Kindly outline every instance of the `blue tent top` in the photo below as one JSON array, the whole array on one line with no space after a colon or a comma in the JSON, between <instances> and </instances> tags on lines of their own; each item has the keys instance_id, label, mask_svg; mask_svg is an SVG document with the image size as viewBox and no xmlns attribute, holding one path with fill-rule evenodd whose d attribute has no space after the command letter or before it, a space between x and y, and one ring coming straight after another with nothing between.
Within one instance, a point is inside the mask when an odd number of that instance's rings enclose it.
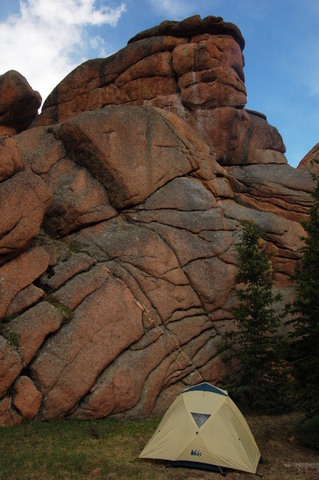
<instances>
[{"instance_id":1,"label":"blue tent top","mask_svg":"<svg viewBox=\"0 0 319 480\"><path fill-rule=\"evenodd\" d=\"M189 388L184 391L183 393L185 393L193 391L203 391L210 392L225 396L228 396L228 394L224 391L208 383L205 382L200 384Z\"/></svg>"}]
</instances>

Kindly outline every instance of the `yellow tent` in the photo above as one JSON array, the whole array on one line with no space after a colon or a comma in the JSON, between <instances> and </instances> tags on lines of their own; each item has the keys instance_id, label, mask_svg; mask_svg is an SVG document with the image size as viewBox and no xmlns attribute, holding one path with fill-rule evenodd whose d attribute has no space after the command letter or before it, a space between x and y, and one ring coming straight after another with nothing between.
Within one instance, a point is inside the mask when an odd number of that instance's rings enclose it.
<instances>
[{"instance_id":1,"label":"yellow tent","mask_svg":"<svg viewBox=\"0 0 319 480\"><path fill-rule=\"evenodd\" d=\"M167 411L152 437L141 453L139 458L147 458L168 460L178 465L202 467L213 466L235 469L252 473L256 473L257 468L260 457L260 453L253 436L245 419L226 391L206 383L203 383L187 389L177 397Z\"/></svg>"}]
</instances>

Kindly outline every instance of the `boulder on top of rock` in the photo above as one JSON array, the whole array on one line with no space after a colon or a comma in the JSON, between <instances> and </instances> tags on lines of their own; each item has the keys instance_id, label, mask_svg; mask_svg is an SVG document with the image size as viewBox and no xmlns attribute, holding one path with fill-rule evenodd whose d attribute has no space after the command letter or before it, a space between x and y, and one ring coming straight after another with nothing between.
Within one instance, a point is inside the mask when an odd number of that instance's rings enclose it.
<instances>
[{"instance_id":1,"label":"boulder on top of rock","mask_svg":"<svg viewBox=\"0 0 319 480\"><path fill-rule=\"evenodd\" d=\"M130 41L127 46L115 54L105 59L97 59L86 62L75 69L58 85L45 101L41 115L37 120L37 125L47 125L65 120L74 116L81 112L114 104L142 104L162 107L183 116L198 108L213 108L219 106L232 106L242 109L246 103L246 92L243 69L244 63L242 52L244 45L244 40L238 27L230 23L224 22L222 18L212 16L202 19L198 15L179 22L164 22L159 26L139 34Z\"/></svg>"},{"instance_id":2,"label":"boulder on top of rock","mask_svg":"<svg viewBox=\"0 0 319 480\"><path fill-rule=\"evenodd\" d=\"M223 165L231 165L259 163L286 163L284 143L278 131L268 123L264 115L244 110L247 100L245 83L243 50L244 42L241 32L235 25L223 21L221 17L210 16L203 19L196 15L180 22L166 21L155 27L136 35L123 49L108 58L89 60L75 69L54 89L45 102L41 114L36 121L36 125L47 125L67 120L84 111L103 108L108 105L143 105L157 107L176 114L194 127L214 150L218 162Z\"/></svg>"},{"instance_id":3,"label":"boulder on top of rock","mask_svg":"<svg viewBox=\"0 0 319 480\"><path fill-rule=\"evenodd\" d=\"M41 105L42 99L39 92L33 90L26 79L18 72L14 70L11 70L0 76L0 135L13 135L27 129L36 118L38 114L38 110Z\"/></svg>"}]
</instances>

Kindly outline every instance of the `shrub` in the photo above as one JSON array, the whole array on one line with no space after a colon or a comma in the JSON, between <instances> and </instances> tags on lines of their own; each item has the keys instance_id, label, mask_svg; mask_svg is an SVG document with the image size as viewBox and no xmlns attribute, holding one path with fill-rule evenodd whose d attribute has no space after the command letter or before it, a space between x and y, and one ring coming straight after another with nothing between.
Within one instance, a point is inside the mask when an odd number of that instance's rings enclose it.
<instances>
[{"instance_id":1,"label":"shrub","mask_svg":"<svg viewBox=\"0 0 319 480\"><path fill-rule=\"evenodd\" d=\"M296 438L299 443L310 448L314 449L319 450L319 414L311 418L307 418L299 424L296 430Z\"/></svg>"}]
</instances>

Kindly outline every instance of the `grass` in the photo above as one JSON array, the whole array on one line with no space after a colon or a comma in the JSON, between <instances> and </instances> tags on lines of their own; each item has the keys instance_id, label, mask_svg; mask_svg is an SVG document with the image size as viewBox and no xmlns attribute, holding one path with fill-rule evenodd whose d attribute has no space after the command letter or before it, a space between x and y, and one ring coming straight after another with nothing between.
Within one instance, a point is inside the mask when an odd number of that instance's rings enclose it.
<instances>
[{"instance_id":1,"label":"grass","mask_svg":"<svg viewBox=\"0 0 319 480\"><path fill-rule=\"evenodd\" d=\"M177 480L218 479L223 477L216 473L186 469L174 469L163 462L137 460L137 457L159 423L159 418L151 417L145 420L138 419L128 420L111 418L99 421L85 421L33 422L14 427L0 427L0 480L76 480L97 478L107 480L128 479L141 480ZM299 446L292 438L294 430L301 417L296 414L291 414L273 417L267 416L247 417L264 459L257 471L268 480L319 480L319 457L318 452ZM226 476L230 480L244 480L258 477L242 472L229 471Z\"/></svg>"}]
</instances>

